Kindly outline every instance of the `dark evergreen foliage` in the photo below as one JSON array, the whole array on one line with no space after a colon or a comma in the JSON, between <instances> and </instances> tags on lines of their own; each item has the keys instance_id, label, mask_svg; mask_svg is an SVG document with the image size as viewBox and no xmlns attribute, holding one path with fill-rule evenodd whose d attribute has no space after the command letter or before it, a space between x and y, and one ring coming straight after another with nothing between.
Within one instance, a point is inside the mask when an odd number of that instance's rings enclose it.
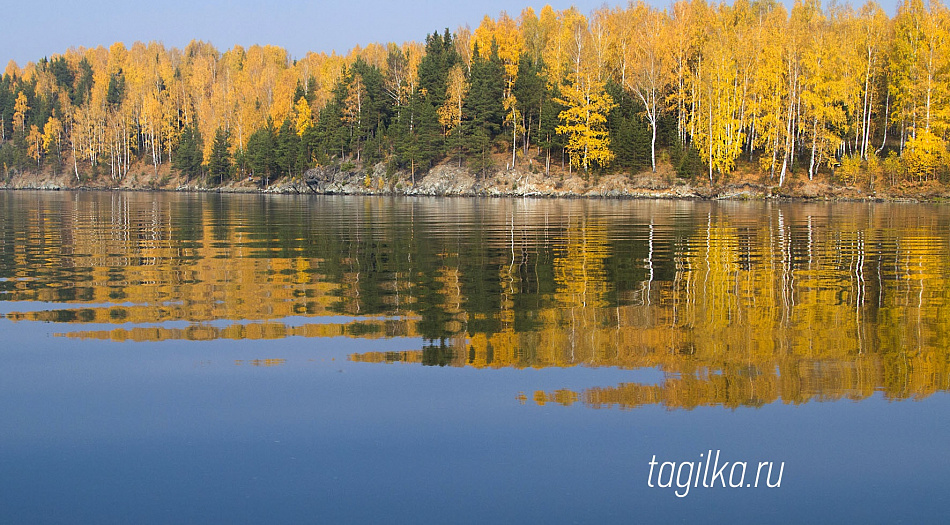
<instances>
[{"instance_id":1,"label":"dark evergreen foliage","mask_svg":"<svg viewBox=\"0 0 950 525\"><path fill-rule=\"evenodd\" d=\"M649 125L644 116L644 108L642 103L631 94L614 82L609 82L606 89L617 105L608 114L608 126L611 143L611 148L615 155L613 166L624 170L632 174L651 168L650 146L651 136Z\"/></svg>"},{"instance_id":2,"label":"dark evergreen foliage","mask_svg":"<svg viewBox=\"0 0 950 525\"><path fill-rule=\"evenodd\" d=\"M209 183L220 185L230 179L232 172L232 163L229 151L230 145L230 134L225 130L220 128L216 130L211 155L208 162L208 175Z\"/></svg>"},{"instance_id":3,"label":"dark evergreen foliage","mask_svg":"<svg viewBox=\"0 0 950 525\"><path fill-rule=\"evenodd\" d=\"M446 92L446 87L448 72L460 59L454 45L451 33L446 29L443 36L436 32L426 37L426 52L420 62L418 69L418 90L425 100L434 107L439 107L444 103Z\"/></svg>"},{"instance_id":4,"label":"dark evergreen foliage","mask_svg":"<svg viewBox=\"0 0 950 525\"><path fill-rule=\"evenodd\" d=\"M522 125L524 129L523 144L530 143L532 136L537 133L541 114L541 108L550 100L546 100L548 94L542 74L541 64L533 61L525 54L519 60L517 76L513 88L513 92L519 110L522 116Z\"/></svg>"},{"instance_id":5,"label":"dark evergreen foliage","mask_svg":"<svg viewBox=\"0 0 950 525\"><path fill-rule=\"evenodd\" d=\"M79 63L79 77L74 89L73 94L72 101L75 106L79 106L85 103L90 99L93 86L93 71L91 66L87 59L83 58Z\"/></svg>"},{"instance_id":6,"label":"dark evergreen foliage","mask_svg":"<svg viewBox=\"0 0 950 525\"><path fill-rule=\"evenodd\" d=\"M476 43L473 53L471 68L469 92L463 105L463 125L465 129L466 141L465 148L472 160L472 167L478 173L482 173L491 167L491 157L493 140L501 133L504 116L503 98L504 92L504 70L494 45L488 57L482 55Z\"/></svg>"},{"instance_id":7,"label":"dark evergreen foliage","mask_svg":"<svg viewBox=\"0 0 950 525\"><path fill-rule=\"evenodd\" d=\"M278 164L276 158L276 149L275 145L276 141L275 133L272 126L268 125L256 131L249 137L247 145L247 159L250 167L252 176L258 178L262 185L268 185L271 178L276 177L279 171Z\"/></svg>"},{"instance_id":8,"label":"dark evergreen foliage","mask_svg":"<svg viewBox=\"0 0 950 525\"><path fill-rule=\"evenodd\" d=\"M546 170L549 163L563 161L564 157L565 137L555 132L559 122L559 116L564 107L557 101L561 96L559 88L555 86L551 89L546 89L545 103L541 105L536 144L545 152L545 160ZM558 159L551 158L556 151Z\"/></svg>"},{"instance_id":9,"label":"dark evergreen foliage","mask_svg":"<svg viewBox=\"0 0 950 525\"><path fill-rule=\"evenodd\" d=\"M110 79L107 94L107 103L113 106L116 106L120 104L124 98L125 94L125 76L121 70L110 77Z\"/></svg>"},{"instance_id":10,"label":"dark evergreen foliage","mask_svg":"<svg viewBox=\"0 0 950 525\"><path fill-rule=\"evenodd\" d=\"M295 176L302 174L305 168L299 164L301 141L293 125L289 119L285 119L278 132L276 139L276 153L275 158L278 175Z\"/></svg>"},{"instance_id":11,"label":"dark evergreen foliage","mask_svg":"<svg viewBox=\"0 0 950 525\"><path fill-rule=\"evenodd\" d=\"M671 161L678 177L689 180L693 180L703 175L706 171L705 165L700 157L699 152L690 144L684 144L676 138L669 149Z\"/></svg>"},{"instance_id":12,"label":"dark evergreen foliage","mask_svg":"<svg viewBox=\"0 0 950 525\"><path fill-rule=\"evenodd\" d=\"M174 149L173 163L173 167L187 177L191 178L199 176L202 172L203 158L202 139L196 125L192 124L183 129L177 148Z\"/></svg>"}]
</instances>

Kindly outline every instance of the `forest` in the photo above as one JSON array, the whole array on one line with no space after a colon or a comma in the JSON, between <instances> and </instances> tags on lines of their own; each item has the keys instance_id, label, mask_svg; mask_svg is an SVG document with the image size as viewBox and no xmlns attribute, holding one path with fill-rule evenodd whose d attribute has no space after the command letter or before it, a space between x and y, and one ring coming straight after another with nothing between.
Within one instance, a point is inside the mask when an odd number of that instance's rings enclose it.
<instances>
[{"instance_id":1,"label":"forest","mask_svg":"<svg viewBox=\"0 0 950 525\"><path fill-rule=\"evenodd\" d=\"M790 10L776 0L736 0L731 4L680 0L661 10L640 2L621 7L605 6L585 15L575 9L527 8L517 15L486 16L478 27L435 31L420 42L369 44L343 53L312 52L293 60L283 48L271 46L234 47L222 53L211 44L195 40L182 50L155 42L72 49L21 67L11 60L0 78L0 176L5 182L40 171L69 175L79 185L97 181L115 185L134 172L161 182L174 174L212 187L246 179L265 186L281 178L301 178L310 167L331 166L360 171L383 165L388 178L403 172L413 182L439 163L466 169L476 177L490 179L497 170L526 170L550 177L573 171L586 178L611 173L663 172L694 183L721 183L745 177L780 188L791 180L822 179L843 186L945 185L950 182L950 11L938 1L905 0L891 18L873 1L861 7L797 0Z\"/></svg>"}]
</instances>

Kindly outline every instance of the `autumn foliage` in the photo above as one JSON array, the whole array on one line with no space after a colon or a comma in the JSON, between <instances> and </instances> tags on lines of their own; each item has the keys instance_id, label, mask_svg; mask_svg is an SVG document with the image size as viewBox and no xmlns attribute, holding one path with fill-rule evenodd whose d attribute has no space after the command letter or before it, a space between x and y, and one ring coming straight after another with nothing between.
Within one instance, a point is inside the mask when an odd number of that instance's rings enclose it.
<instances>
[{"instance_id":1,"label":"autumn foliage","mask_svg":"<svg viewBox=\"0 0 950 525\"><path fill-rule=\"evenodd\" d=\"M624 8L604 6L586 16L576 10L526 9L517 16L486 17L477 28L432 33L422 42L371 44L342 54L312 52L295 59L276 46L235 47L224 52L197 40L180 50L155 42L72 50L20 67L11 61L0 79L0 160L3 178L46 169L72 172L78 181L102 178L120 181L134 169L147 174L168 166L185 176L212 185L250 176L264 184L282 177L294 177L317 165L385 166L415 175L448 160L482 175L503 167L538 170L577 169L587 174L611 171L637 173L667 162L678 175L722 181L743 164L778 186L794 175L811 178L820 173L846 183L945 181L950 175L947 144L950 127L950 11L938 1L905 0L891 18L873 1L857 9L836 4L823 8L817 0L797 0L790 9L773 0L711 4L703 0L679 1L662 10L637 2Z\"/></svg>"}]
</instances>

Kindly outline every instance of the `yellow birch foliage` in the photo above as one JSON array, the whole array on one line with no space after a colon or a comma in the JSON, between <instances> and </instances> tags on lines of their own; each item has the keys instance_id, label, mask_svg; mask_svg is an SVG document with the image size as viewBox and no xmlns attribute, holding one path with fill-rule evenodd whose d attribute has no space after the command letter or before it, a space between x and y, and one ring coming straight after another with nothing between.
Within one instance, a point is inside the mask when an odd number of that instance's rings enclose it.
<instances>
[{"instance_id":1,"label":"yellow birch foliage","mask_svg":"<svg viewBox=\"0 0 950 525\"><path fill-rule=\"evenodd\" d=\"M342 115L343 122L347 123L352 127L359 127L361 120L363 100L364 102L367 96L365 87L361 75L356 72L349 84L344 104Z\"/></svg>"},{"instance_id":2,"label":"yellow birch foliage","mask_svg":"<svg viewBox=\"0 0 950 525\"><path fill-rule=\"evenodd\" d=\"M564 48L562 34L560 30L561 23L560 15L553 10L550 5L546 5L541 11L538 21L537 35L534 40L541 47L538 51L545 66L548 86L560 85L563 78Z\"/></svg>"},{"instance_id":3,"label":"yellow birch foliage","mask_svg":"<svg viewBox=\"0 0 950 525\"><path fill-rule=\"evenodd\" d=\"M822 162L833 158L833 151L838 148L842 140L835 132L844 124L844 107L846 92L842 76L845 70L844 58L847 54L840 50L828 20L817 6L817 2L809 2L795 5L793 15L809 37L803 41L802 53L803 77L803 87L801 99L803 103L803 127L810 151L810 158L808 170L809 178L813 177L815 170Z\"/></svg>"},{"instance_id":4,"label":"yellow birch foliage","mask_svg":"<svg viewBox=\"0 0 950 525\"><path fill-rule=\"evenodd\" d=\"M611 55L615 57L620 74L619 82L621 86L633 93L643 105L645 114L651 129L651 167L656 172L655 146L657 127L665 91L670 83L672 70L672 57L670 51L667 18L665 13L654 10L642 2L638 2L624 13L617 13L610 18L611 25L619 30L612 31L616 39L613 43Z\"/></svg>"},{"instance_id":5,"label":"yellow birch foliage","mask_svg":"<svg viewBox=\"0 0 950 525\"><path fill-rule=\"evenodd\" d=\"M917 136L909 139L906 144L903 159L904 164L917 180L931 180L936 178L938 170L941 166L946 166L948 159L947 146L945 141L928 130L917 131Z\"/></svg>"},{"instance_id":6,"label":"yellow birch foliage","mask_svg":"<svg viewBox=\"0 0 950 525\"><path fill-rule=\"evenodd\" d=\"M305 132L312 124L312 114L310 106L305 97L300 97L295 106L295 128L298 136L302 136Z\"/></svg>"},{"instance_id":7,"label":"yellow birch foliage","mask_svg":"<svg viewBox=\"0 0 950 525\"><path fill-rule=\"evenodd\" d=\"M443 128L443 134L448 135L452 129L461 123L463 105L469 86L462 68L461 64L456 64L450 70L448 74L446 96L445 103L438 110L439 121Z\"/></svg>"},{"instance_id":8,"label":"yellow birch foliage","mask_svg":"<svg viewBox=\"0 0 950 525\"><path fill-rule=\"evenodd\" d=\"M8 62L6 67L4 71L5 76L13 77L19 75L20 71L19 67L15 61L11 59Z\"/></svg>"},{"instance_id":9,"label":"yellow birch foliage","mask_svg":"<svg viewBox=\"0 0 950 525\"><path fill-rule=\"evenodd\" d=\"M669 37L672 66L671 92L667 99L669 110L674 113L680 140L686 142L689 129L689 114L693 98L691 94L692 89L690 79L690 64L695 62L701 41L702 23L698 16L705 10L705 4L700 0L694 0L693 5L685 0L680 0L671 5L669 19Z\"/></svg>"},{"instance_id":10,"label":"yellow birch foliage","mask_svg":"<svg viewBox=\"0 0 950 525\"><path fill-rule=\"evenodd\" d=\"M285 119L289 118L294 103L293 97L297 84L297 78L293 71L288 69L282 69L279 74L273 90L273 103L271 104L270 117L274 123L282 123Z\"/></svg>"},{"instance_id":11,"label":"yellow birch foliage","mask_svg":"<svg viewBox=\"0 0 950 525\"><path fill-rule=\"evenodd\" d=\"M743 150L780 183L804 167L812 175L850 155L865 159L876 150L893 148L908 156L903 165L926 179L938 176L925 156L950 137L950 13L940 0L903 0L892 20L872 0L858 11L832 3L823 9L819 0L796 0L790 12L775 0L735 0L731 5L700 0L679 0L663 11L641 2L595 10L587 17L576 9L524 8L516 19L503 12L496 17L486 16L474 31L459 27L453 40L461 58L459 71L451 71L446 104L436 110L445 134L459 125L466 90L464 79L476 43L484 52L495 45L504 70L505 127L511 131L512 153L521 133L538 139L536 115L520 115L512 93L521 57L542 66L541 77L561 91L566 106L558 130L569 139L572 167L609 163L610 149L604 121L611 103L602 85L612 79L646 107L645 116L653 132L664 117L675 123L680 146L698 150L709 171L730 172ZM370 44L342 53L311 53L292 61L285 49L274 46L235 47L223 54L206 42L194 41L180 51L155 42L71 49L62 54L75 78L69 87L46 60L20 67L11 61L4 72L13 82L7 125L22 140L36 123L40 139L29 153L38 160L55 145L94 166L109 165L114 177L123 177L135 162L170 162L184 127L195 124L203 138L204 155L209 156L215 129L230 131L234 150L243 150L250 135L269 121L277 125L289 118L301 135L331 98L349 65L359 58L381 70L391 102L403 108L416 88L416 70L425 50L421 42ZM358 127L362 95L355 97L347 116L352 131ZM36 122L32 106L51 109L57 120ZM82 80L83 93L73 93L88 62L93 82ZM27 91L16 86L22 81L33 85Z\"/></svg>"},{"instance_id":12,"label":"yellow birch foliage","mask_svg":"<svg viewBox=\"0 0 950 525\"><path fill-rule=\"evenodd\" d=\"M43 139L42 134L37 126L34 124L30 126L30 130L27 139L29 157L35 160L38 165L43 153L42 147Z\"/></svg>"},{"instance_id":13,"label":"yellow birch foliage","mask_svg":"<svg viewBox=\"0 0 950 525\"><path fill-rule=\"evenodd\" d=\"M533 63L537 63L541 58L547 35L542 29L539 18L532 7L526 7L522 11L519 17L518 26L521 33L521 40L523 44L522 54L528 57Z\"/></svg>"},{"instance_id":14,"label":"yellow birch foliage","mask_svg":"<svg viewBox=\"0 0 950 525\"><path fill-rule=\"evenodd\" d=\"M50 117L45 124L42 137L42 149L43 153L47 154L51 153L51 149L54 145L58 148L60 144L63 128L62 122L57 117Z\"/></svg>"},{"instance_id":15,"label":"yellow birch foliage","mask_svg":"<svg viewBox=\"0 0 950 525\"><path fill-rule=\"evenodd\" d=\"M28 105L27 99L24 93L20 92L17 96L14 106L14 116L13 118L14 132L19 131L25 131L25 117L26 113L30 108Z\"/></svg>"},{"instance_id":16,"label":"yellow birch foliage","mask_svg":"<svg viewBox=\"0 0 950 525\"><path fill-rule=\"evenodd\" d=\"M483 54L487 54L494 42L498 48L498 56L504 66L506 83L506 93L508 93L517 75L518 63L524 48L523 36L516 22L507 13L502 12L497 21L488 16L484 17L482 22L474 32L471 39L473 48L476 43Z\"/></svg>"},{"instance_id":17,"label":"yellow birch foliage","mask_svg":"<svg viewBox=\"0 0 950 525\"><path fill-rule=\"evenodd\" d=\"M723 174L728 173L734 168L736 160L740 153L745 135L741 120L742 114L741 83L738 76L735 49L739 44L736 40L736 34L729 25L732 18L731 8L723 5L720 12L711 11L707 12L707 31L702 51L702 58L697 64L692 76L695 110L691 112L691 132L694 143L707 165L710 181L714 171Z\"/></svg>"},{"instance_id":18,"label":"yellow birch foliage","mask_svg":"<svg viewBox=\"0 0 950 525\"><path fill-rule=\"evenodd\" d=\"M576 81L562 87L563 98L556 100L567 108L559 114L561 124L557 126L556 133L567 136L568 142L566 148L569 152L571 165L583 169L586 173L594 163L605 168L614 157L606 124L609 111L615 106L613 99L605 90L604 83L590 79L585 82Z\"/></svg>"},{"instance_id":19,"label":"yellow birch foliage","mask_svg":"<svg viewBox=\"0 0 950 525\"><path fill-rule=\"evenodd\" d=\"M473 51L473 37L472 32L469 27L465 26L456 29L454 37L454 47L467 71L470 71ZM385 66L379 69L385 71Z\"/></svg>"},{"instance_id":20,"label":"yellow birch foliage","mask_svg":"<svg viewBox=\"0 0 950 525\"><path fill-rule=\"evenodd\" d=\"M778 4L766 14L759 25L762 45L759 51L757 66L754 71L750 96L750 120L753 147L762 149L762 154L759 160L761 168L769 171L770 175L774 175L784 143L782 141L786 124L786 111L788 92L788 82L785 65L783 60L786 43L787 13L782 5Z\"/></svg>"}]
</instances>

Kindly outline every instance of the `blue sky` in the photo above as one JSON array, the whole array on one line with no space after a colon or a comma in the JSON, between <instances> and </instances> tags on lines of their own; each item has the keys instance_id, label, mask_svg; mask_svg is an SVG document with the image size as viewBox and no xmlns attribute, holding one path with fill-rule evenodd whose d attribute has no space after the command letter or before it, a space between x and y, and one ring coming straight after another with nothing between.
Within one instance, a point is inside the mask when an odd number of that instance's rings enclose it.
<instances>
[{"instance_id":1,"label":"blue sky","mask_svg":"<svg viewBox=\"0 0 950 525\"><path fill-rule=\"evenodd\" d=\"M115 42L160 41L166 45L182 48L193 39L209 41L222 51L236 45L270 44L286 48L293 57L301 57L308 51L346 51L355 46L375 42L423 40L426 34L448 27L451 31L461 25L477 26L485 14L496 16L503 10L515 18L527 4L539 11L544 4L509 0L450 1L420 0L338 0L334 1L198 0L106 0L86 3L73 0L14 0L16 4L5 12L0 50L0 69L12 58L22 67L26 62L60 53L73 46L108 46ZM604 0L548 1L556 10L574 5L585 14L602 5ZM880 3L893 16L896 0L884 0ZM653 5L665 7L671 3L666 0L650 0ZM606 2L610 6L627 4L625 0Z\"/></svg>"}]
</instances>

